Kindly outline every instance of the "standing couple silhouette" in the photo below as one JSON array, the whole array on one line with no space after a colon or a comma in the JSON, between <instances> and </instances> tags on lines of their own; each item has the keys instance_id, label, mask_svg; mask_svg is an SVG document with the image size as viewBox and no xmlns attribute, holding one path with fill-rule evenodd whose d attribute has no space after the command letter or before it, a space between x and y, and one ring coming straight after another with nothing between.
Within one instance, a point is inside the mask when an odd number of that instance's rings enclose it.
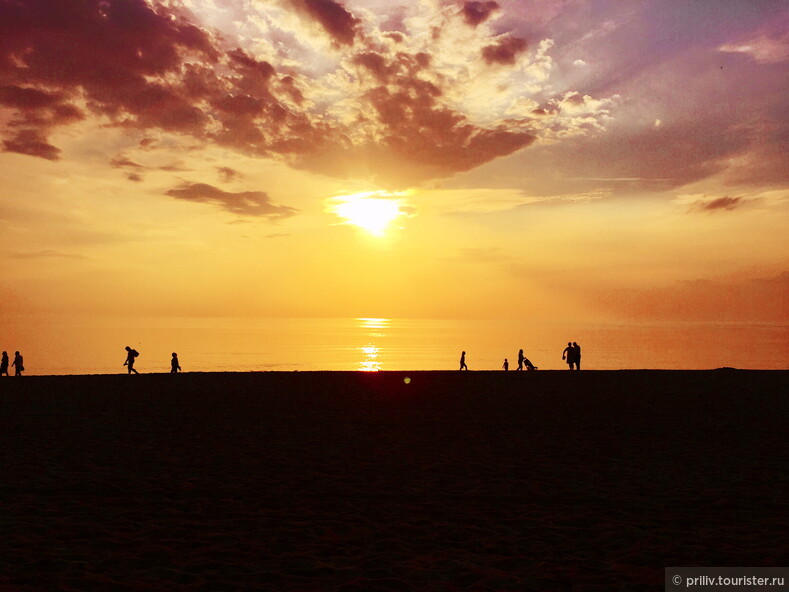
<instances>
[{"instance_id":1,"label":"standing couple silhouette","mask_svg":"<svg viewBox=\"0 0 789 592\"><path fill-rule=\"evenodd\" d=\"M569 371L574 369L580 370L581 366L581 349L576 342L568 342L567 346L563 352L562 359L567 361Z\"/></svg>"}]
</instances>

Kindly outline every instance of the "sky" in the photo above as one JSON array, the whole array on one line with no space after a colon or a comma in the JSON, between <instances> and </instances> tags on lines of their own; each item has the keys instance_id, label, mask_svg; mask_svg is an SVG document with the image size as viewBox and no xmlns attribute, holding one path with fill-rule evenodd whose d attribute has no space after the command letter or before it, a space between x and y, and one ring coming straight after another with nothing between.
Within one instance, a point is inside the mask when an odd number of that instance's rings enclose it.
<instances>
[{"instance_id":1,"label":"sky","mask_svg":"<svg viewBox=\"0 0 789 592\"><path fill-rule=\"evenodd\" d=\"M0 305L5 316L53 315L452 318L513 318L606 322L754 322L781 325L789 321L789 239L786 231L789 207L789 2L777 0L484 0L0 0Z\"/></svg>"}]
</instances>

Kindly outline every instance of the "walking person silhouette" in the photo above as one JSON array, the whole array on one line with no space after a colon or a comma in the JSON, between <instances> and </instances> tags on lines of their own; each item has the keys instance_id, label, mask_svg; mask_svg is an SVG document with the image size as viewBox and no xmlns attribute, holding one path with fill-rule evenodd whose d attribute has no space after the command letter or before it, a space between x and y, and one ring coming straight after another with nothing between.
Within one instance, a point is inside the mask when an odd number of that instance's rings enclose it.
<instances>
[{"instance_id":1,"label":"walking person silhouette","mask_svg":"<svg viewBox=\"0 0 789 592\"><path fill-rule=\"evenodd\" d=\"M509 363L507 358L505 358L504 361L502 368L505 370L503 371L508 371L509 369Z\"/></svg>"},{"instance_id":2,"label":"walking person silhouette","mask_svg":"<svg viewBox=\"0 0 789 592\"><path fill-rule=\"evenodd\" d=\"M465 369L467 371L468 371L468 367L466 364L465 359L466 353L467 352L463 351L462 352L460 360L460 368L459 368L461 371Z\"/></svg>"},{"instance_id":3,"label":"walking person silhouette","mask_svg":"<svg viewBox=\"0 0 789 592\"><path fill-rule=\"evenodd\" d=\"M177 355L178 354L174 352L172 353L171 366L171 373L176 373L180 371L181 371L181 369Z\"/></svg>"},{"instance_id":4,"label":"walking person silhouette","mask_svg":"<svg viewBox=\"0 0 789 592\"><path fill-rule=\"evenodd\" d=\"M571 342L574 350L574 357L577 371L581 369L581 347L575 342Z\"/></svg>"},{"instance_id":5,"label":"walking person silhouette","mask_svg":"<svg viewBox=\"0 0 789 592\"><path fill-rule=\"evenodd\" d=\"M518 371L522 371L523 370L524 358L524 354L523 349L520 349L518 355L518 365L517 369Z\"/></svg>"},{"instance_id":6,"label":"walking person silhouette","mask_svg":"<svg viewBox=\"0 0 789 592\"><path fill-rule=\"evenodd\" d=\"M15 376L20 376L25 369L24 367L23 358L19 351L16 350L14 360L12 364L15 368Z\"/></svg>"},{"instance_id":7,"label":"walking person silhouette","mask_svg":"<svg viewBox=\"0 0 789 592\"><path fill-rule=\"evenodd\" d=\"M575 350L573 346L572 342L568 342L567 346L563 352L562 359L566 361L568 365L568 369L573 371L575 362Z\"/></svg>"},{"instance_id":8,"label":"walking person silhouette","mask_svg":"<svg viewBox=\"0 0 789 592\"><path fill-rule=\"evenodd\" d=\"M9 357L7 352L3 350L2 354L2 358L0 360L0 376L4 375L9 376Z\"/></svg>"},{"instance_id":9,"label":"walking person silhouette","mask_svg":"<svg viewBox=\"0 0 789 592\"><path fill-rule=\"evenodd\" d=\"M134 373L139 374L137 370L134 367L135 359L140 353L126 345L127 356L126 360L123 365L128 367L128 374Z\"/></svg>"}]
</instances>

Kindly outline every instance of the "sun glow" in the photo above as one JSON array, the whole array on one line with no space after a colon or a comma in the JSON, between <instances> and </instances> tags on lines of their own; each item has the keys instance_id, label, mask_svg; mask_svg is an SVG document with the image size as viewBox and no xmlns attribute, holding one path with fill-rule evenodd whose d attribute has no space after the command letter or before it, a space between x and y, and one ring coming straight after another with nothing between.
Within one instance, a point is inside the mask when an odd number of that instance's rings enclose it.
<instances>
[{"instance_id":1,"label":"sun glow","mask_svg":"<svg viewBox=\"0 0 789 592\"><path fill-rule=\"evenodd\" d=\"M396 198L391 194L380 192L369 192L336 197L330 200L327 210L341 218L345 219L346 223L363 229L375 236L383 236L395 220L399 217L406 215L401 206L401 200Z\"/></svg>"}]
</instances>

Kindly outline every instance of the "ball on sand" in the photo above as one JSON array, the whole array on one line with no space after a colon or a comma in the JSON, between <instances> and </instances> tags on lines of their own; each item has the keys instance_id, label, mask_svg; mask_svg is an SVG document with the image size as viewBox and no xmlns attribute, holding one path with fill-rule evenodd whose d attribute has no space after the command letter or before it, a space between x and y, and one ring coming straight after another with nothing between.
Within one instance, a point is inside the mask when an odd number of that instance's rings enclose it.
<instances>
[{"instance_id":1,"label":"ball on sand","mask_svg":"<svg viewBox=\"0 0 789 592\"><path fill-rule=\"evenodd\" d=\"M410 377L405 377L404 379L404 383L406 384L410 384L411 380Z\"/></svg>"}]
</instances>

